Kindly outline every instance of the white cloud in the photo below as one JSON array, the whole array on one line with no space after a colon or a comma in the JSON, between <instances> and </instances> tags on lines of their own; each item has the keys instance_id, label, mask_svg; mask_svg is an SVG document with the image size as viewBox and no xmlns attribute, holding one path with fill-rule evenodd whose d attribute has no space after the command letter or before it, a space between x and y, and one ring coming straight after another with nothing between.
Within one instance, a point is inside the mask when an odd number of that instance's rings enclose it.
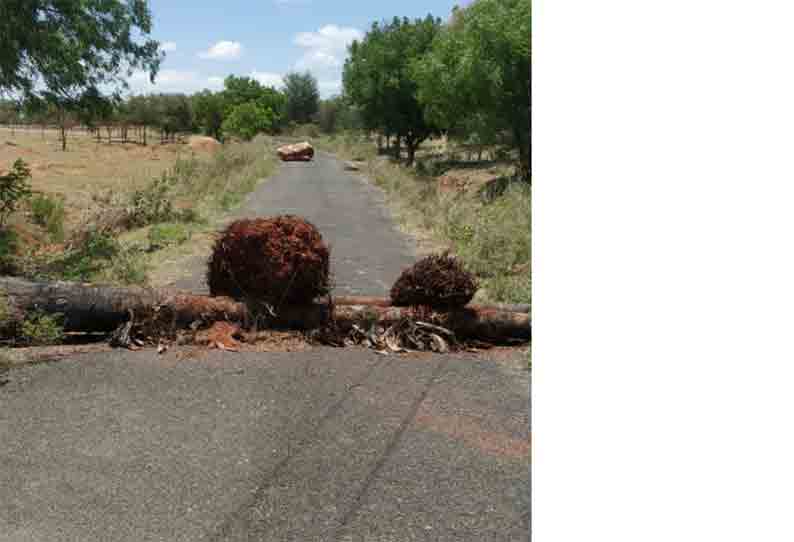
<instances>
[{"instance_id":1,"label":"white cloud","mask_svg":"<svg viewBox=\"0 0 794 542\"><path fill-rule=\"evenodd\" d=\"M169 42L165 42L161 43L159 49L164 52L170 52L175 51L177 47L176 43L172 41L167 41Z\"/></svg>"},{"instance_id":2,"label":"white cloud","mask_svg":"<svg viewBox=\"0 0 794 542\"><path fill-rule=\"evenodd\" d=\"M141 71L136 71L128 79L131 93L136 94L157 92L170 93L193 93L207 88L213 90L222 88L223 82L222 78L214 77L204 78L197 71L165 69L159 71L154 84L149 81L148 73Z\"/></svg>"},{"instance_id":3,"label":"white cloud","mask_svg":"<svg viewBox=\"0 0 794 542\"><path fill-rule=\"evenodd\" d=\"M210 47L209 49L198 54L199 57L204 59L227 60L231 60L239 58L242 53L243 47L240 42L228 41L219 41Z\"/></svg>"},{"instance_id":4,"label":"white cloud","mask_svg":"<svg viewBox=\"0 0 794 542\"><path fill-rule=\"evenodd\" d=\"M255 70L250 73L250 77L256 80L263 85L278 88L282 86L283 84L282 76L278 74L270 72L260 72Z\"/></svg>"},{"instance_id":5,"label":"white cloud","mask_svg":"<svg viewBox=\"0 0 794 542\"><path fill-rule=\"evenodd\" d=\"M338 76L338 71L341 67L347 54L346 48L352 41L363 37L363 33L358 29L350 27L340 27L333 24L322 26L317 32L302 32L297 34L294 39L295 44L305 49L304 53L296 63L295 68L299 70L306 70L317 72L321 75L331 75Z\"/></svg>"}]
</instances>

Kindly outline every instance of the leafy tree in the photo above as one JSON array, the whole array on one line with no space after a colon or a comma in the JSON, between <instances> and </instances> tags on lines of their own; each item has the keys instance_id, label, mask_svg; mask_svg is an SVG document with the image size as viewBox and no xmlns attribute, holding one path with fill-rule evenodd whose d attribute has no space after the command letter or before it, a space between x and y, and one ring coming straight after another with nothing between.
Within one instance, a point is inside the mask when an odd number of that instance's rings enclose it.
<instances>
[{"instance_id":1,"label":"leafy tree","mask_svg":"<svg viewBox=\"0 0 794 542\"><path fill-rule=\"evenodd\" d=\"M253 102L262 109L270 111L271 124L267 131L272 131L284 121L285 116L286 98L284 94L270 87L264 86L254 79L249 77L239 77L231 75L224 80L224 91L222 92L224 104L224 116L228 117L235 108L246 103Z\"/></svg>"},{"instance_id":2,"label":"leafy tree","mask_svg":"<svg viewBox=\"0 0 794 542\"><path fill-rule=\"evenodd\" d=\"M4 227L8 218L17 208L17 206L21 200L30 196L31 192L29 180L31 176L31 172L26 163L22 159L17 159L14 163L10 171L0 176L0 228Z\"/></svg>"},{"instance_id":3,"label":"leafy tree","mask_svg":"<svg viewBox=\"0 0 794 542\"><path fill-rule=\"evenodd\" d=\"M12 100L0 100L0 123L5 124L15 124L20 122L20 104Z\"/></svg>"},{"instance_id":4,"label":"leafy tree","mask_svg":"<svg viewBox=\"0 0 794 542\"><path fill-rule=\"evenodd\" d=\"M259 105L257 102L250 101L241 104L234 107L226 117L222 124L222 129L224 133L229 133L237 136L247 141L250 140L259 133L273 130L274 114L270 108Z\"/></svg>"},{"instance_id":5,"label":"leafy tree","mask_svg":"<svg viewBox=\"0 0 794 542\"><path fill-rule=\"evenodd\" d=\"M158 42L147 38L151 31L151 17L146 0L3 0L0 4L0 91L42 97L44 90L62 98L75 99L87 89L94 89L109 85L126 85L123 77L135 69L145 70L153 81L162 58Z\"/></svg>"},{"instance_id":6,"label":"leafy tree","mask_svg":"<svg viewBox=\"0 0 794 542\"><path fill-rule=\"evenodd\" d=\"M172 138L177 132L188 132L193 130L193 119L190 101L186 95L182 94L159 94L150 96L157 119L157 124L167 138Z\"/></svg>"},{"instance_id":7,"label":"leafy tree","mask_svg":"<svg viewBox=\"0 0 794 542\"><path fill-rule=\"evenodd\" d=\"M422 106L417 99L417 86L411 76L410 69L412 63L430 50L431 43L441 27L440 20L429 15L424 19L413 20L394 18L391 23L375 23L361 42L354 41L349 48L349 57L344 66L343 79L345 92L359 108L366 128L382 130L387 136L393 134L406 143L409 164L413 163L415 151L419 144L439 129L425 118Z\"/></svg>"},{"instance_id":8,"label":"leafy tree","mask_svg":"<svg viewBox=\"0 0 794 542\"><path fill-rule=\"evenodd\" d=\"M477 0L465 9L455 9L450 23L436 39L430 52L413 64L412 73L418 85L418 97L430 119L445 128L475 131L479 141L490 141L497 131L510 130L513 144L518 150L521 176L529 181L530 115L530 32L531 23L530 0Z\"/></svg>"},{"instance_id":9,"label":"leafy tree","mask_svg":"<svg viewBox=\"0 0 794 542\"><path fill-rule=\"evenodd\" d=\"M129 122L143 127L142 131L143 139L142 144L147 145L147 127L158 125L158 112L152 97L140 95L141 96L130 96L127 101L127 106Z\"/></svg>"},{"instance_id":10,"label":"leafy tree","mask_svg":"<svg viewBox=\"0 0 794 542\"><path fill-rule=\"evenodd\" d=\"M221 140L221 129L224 118L224 97L222 93L214 93L208 90L205 90L192 96L195 120L196 124L201 127L205 134L212 136L217 139Z\"/></svg>"},{"instance_id":11,"label":"leafy tree","mask_svg":"<svg viewBox=\"0 0 794 542\"><path fill-rule=\"evenodd\" d=\"M300 123L308 123L318 111L319 107L319 93L317 79L308 71L304 73L298 73L294 72L286 74L283 79L285 88L284 92L286 96L286 115L288 121Z\"/></svg>"}]
</instances>

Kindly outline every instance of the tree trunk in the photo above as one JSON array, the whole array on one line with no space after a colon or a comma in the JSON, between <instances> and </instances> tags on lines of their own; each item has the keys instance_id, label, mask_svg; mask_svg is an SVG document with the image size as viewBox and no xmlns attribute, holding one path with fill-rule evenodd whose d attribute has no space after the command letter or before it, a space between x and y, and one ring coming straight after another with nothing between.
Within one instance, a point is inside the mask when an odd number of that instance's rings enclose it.
<instances>
[{"instance_id":1,"label":"tree trunk","mask_svg":"<svg viewBox=\"0 0 794 542\"><path fill-rule=\"evenodd\" d=\"M413 165L415 157L415 153L417 145L415 141L411 138L406 138L407 156L407 165L409 166Z\"/></svg>"},{"instance_id":2,"label":"tree trunk","mask_svg":"<svg viewBox=\"0 0 794 542\"><path fill-rule=\"evenodd\" d=\"M522 180L528 183L530 182L531 173L530 168L530 154L529 147L530 143L528 134L525 136L520 126L513 127L513 136L519 152L518 176Z\"/></svg>"},{"instance_id":3,"label":"tree trunk","mask_svg":"<svg viewBox=\"0 0 794 542\"><path fill-rule=\"evenodd\" d=\"M147 127L145 123L143 126L143 145L146 146L147 144Z\"/></svg>"},{"instance_id":4,"label":"tree trunk","mask_svg":"<svg viewBox=\"0 0 794 542\"><path fill-rule=\"evenodd\" d=\"M139 315L148 313L157 307L167 307L173 311L174 323L180 327L187 327L196 320L208 321L227 320L246 323L250 321L250 313L245 304L228 298L196 295L176 290L133 287L102 286L69 282L38 283L11 277L1 277L0 290L6 302L10 319L20 321L28 310L41 310L47 313L62 313L66 331L112 331L127 320L129 311ZM354 298L349 301L366 302L354 304L316 303L306 306L288 306L280 308L272 324L299 329L315 329L332 319L341 331L349 330L354 324L364 325L375 317L382 325L389 325L411 315L412 309L388 306L388 300ZM488 307L468 307L442 313L444 325L460 336L500 342L518 339L527 340L531 335L529 314L503 311Z\"/></svg>"},{"instance_id":5,"label":"tree trunk","mask_svg":"<svg viewBox=\"0 0 794 542\"><path fill-rule=\"evenodd\" d=\"M61 135L62 151L66 151L66 133L65 126L62 122L61 127Z\"/></svg>"}]
</instances>

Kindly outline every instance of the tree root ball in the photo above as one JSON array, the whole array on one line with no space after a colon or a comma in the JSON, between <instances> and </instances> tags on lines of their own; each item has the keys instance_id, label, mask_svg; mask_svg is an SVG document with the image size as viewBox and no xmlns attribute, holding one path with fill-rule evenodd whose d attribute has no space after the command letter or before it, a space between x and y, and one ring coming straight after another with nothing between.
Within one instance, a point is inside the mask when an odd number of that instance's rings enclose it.
<instances>
[{"instance_id":1,"label":"tree root ball","mask_svg":"<svg viewBox=\"0 0 794 542\"><path fill-rule=\"evenodd\" d=\"M441 309L448 309L462 307L471 301L478 288L477 280L471 273L465 270L461 262L454 257L446 253L439 255L431 255L420 260L411 267L405 270L394 284L390 292L392 304L396 306L428 306Z\"/></svg>"},{"instance_id":2,"label":"tree root ball","mask_svg":"<svg viewBox=\"0 0 794 542\"><path fill-rule=\"evenodd\" d=\"M208 267L207 280L211 295L268 303L277 308L283 304L309 304L316 298L329 293L329 250L316 227L301 217L290 215L282 215L274 217L238 220L229 225L215 243Z\"/></svg>"}]
</instances>

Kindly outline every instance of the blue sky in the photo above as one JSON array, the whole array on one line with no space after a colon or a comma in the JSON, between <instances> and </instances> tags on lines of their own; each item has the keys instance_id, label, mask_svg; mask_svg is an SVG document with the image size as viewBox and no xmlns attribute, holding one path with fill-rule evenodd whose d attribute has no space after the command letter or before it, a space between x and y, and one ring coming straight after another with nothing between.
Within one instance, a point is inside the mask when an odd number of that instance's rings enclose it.
<instances>
[{"instance_id":1,"label":"blue sky","mask_svg":"<svg viewBox=\"0 0 794 542\"><path fill-rule=\"evenodd\" d=\"M398 2L340 0L149 0L153 18L153 37L160 41L167 55L154 86L143 73L136 73L130 78L131 92L193 92L206 88L217 90L222 88L222 79L230 74L251 76L268 85L278 86L282 75L287 72L309 70L317 77L322 97L327 97L340 91L342 65L346 56L346 46L354 39L362 37L373 21L390 19L394 16L423 17L430 13L445 20L455 4L466 5L464 0L405 0Z\"/></svg>"}]
</instances>

